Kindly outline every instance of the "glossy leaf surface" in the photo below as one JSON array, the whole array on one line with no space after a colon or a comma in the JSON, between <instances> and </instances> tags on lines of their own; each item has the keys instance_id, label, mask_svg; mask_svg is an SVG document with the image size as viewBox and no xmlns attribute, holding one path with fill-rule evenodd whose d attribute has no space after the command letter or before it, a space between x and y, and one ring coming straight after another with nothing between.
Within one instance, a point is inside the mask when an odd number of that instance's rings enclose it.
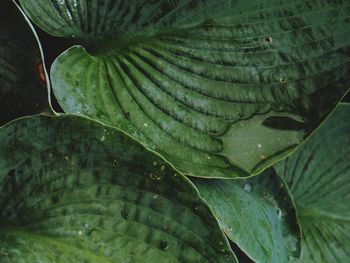
<instances>
[{"instance_id":1,"label":"glossy leaf surface","mask_svg":"<svg viewBox=\"0 0 350 263\"><path fill-rule=\"evenodd\" d=\"M350 212L349 208L350 200L350 104L340 104L336 110L330 117L300 149L290 157L275 166L279 174L289 186L292 195L295 200L298 216L304 237L302 263L318 262L335 262L340 263L347 262L350 257Z\"/></svg>"},{"instance_id":2,"label":"glossy leaf surface","mask_svg":"<svg viewBox=\"0 0 350 263\"><path fill-rule=\"evenodd\" d=\"M43 262L47 263L116 262L122 263L181 262L236 262L225 237L212 213L195 188L188 180L157 155L149 151L129 137L118 131L85 118L74 116L48 117L44 116L36 116L15 121L3 127L0 132L0 262L5 263L16 262L20 263Z\"/></svg>"},{"instance_id":3,"label":"glossy leaf surface","mask_svg":"<svg viewBox=\"0 0 350 263\"><path fill-rule=\"evenodd\" d=\"M194 179L193 181L198 188L202 197L207 201L212 208L227 236L234 242L251 258L256 262L263 262L276 263L297 261L300 256L300 231L297 222L295 211L287 190L280 178L276 175L271 168L262 174L252 178L243 180L212 180Z\"/></svg>"},{"instance_id":4,"label":"glossy leaf surface","mask_svg":"<svg viewBox=\"0 0 350 263\"><path fill-rule=\"evenodd\" d=\"M112 0L103 1L83 0L21 0L21 4L32 20L48 32L55 35L75 38L78 45L66 50L53 64L51 71L53 90L65 112L82 114L118 127L161 154L183 172L189 175L204 177L243 177L260 172L292 151L318 126L348 89L350 80L350 5L349 1L313 0L302 1L278 0L235 1L231 0L128 1Z\"/></svg>"}]
</instances>

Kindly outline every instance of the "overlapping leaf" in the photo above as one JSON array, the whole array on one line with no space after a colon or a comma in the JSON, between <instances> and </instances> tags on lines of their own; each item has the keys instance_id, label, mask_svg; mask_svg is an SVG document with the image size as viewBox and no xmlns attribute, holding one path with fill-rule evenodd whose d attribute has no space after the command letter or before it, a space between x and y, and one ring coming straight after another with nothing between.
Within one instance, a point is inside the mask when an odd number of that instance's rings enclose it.
<instances>
[{"instance_id":1,"label":"overlapping leaf","mask_svg":"<svg viewBox=\"0 0 350 263\"><path fill-rule=\"evenodd\" d=\"M190 182L162 159L149 151L119 131L81 117L73 116L52 117L36 116L15 121L3 127L0 132L0 261L4 263L58 262L117 262L121 263L156 262L209 262L236 262L225 237L211 211Z\"/></svg>"},{"instance_id":2,"label":"overlapping leaf","mask_svg":"<svg viewBox=\"0 0 350 263\"><path fill-rule=\"evenodd\" d=\"M201 0L126 1L114 0L103 1L83 0L21 0L21 4L32 20L52 35L76 37L76 43L84 45L71 47L57 59L52 68L51 75L54 91L61 105L66 112L83 114L120 128L161 154L186 174L207 177L241 177L257 173L288 154L322 121L349 87L350 60L349 55L350 42L349 1L312 0L302 1L279 0L263 1Z\"/></svg>"},{"instance_id":3,"label":"overlapping leaf","mask_svg":"<svg viewBox=\"0 0 350 263\"><path fill-rule=\"evenodd\" d=\"M313 262L317 263L322 262L326 262L343 263L348 261L350 257L350 212L349 208L350 200L350 104L340 104L333 114L297 152L290 157L275 166L278 173L285 181L288 185L295 201L298 215L304 238L302 262L308 263Z\"/></svg>"},{"instance_id":4,"label":"overlapping leaf","mask_svg":"<svg viewBox=\"0 0 350 263\"><path fill-rule=\"evenodd\" d=\"M228 237L234 242L248 255L256 262L263 262L276 263L297 261L300 256L300 233L293 204L289 196L288 191L279 177L270 169L262 174L253 178L242 180L204 180L196 179L194 182L203 198L209 203Z\"/></svg>"},{"instance_id":5,"label":"overlapping leaf","mask_svg":"<svg viewBox=\"0 0 350 263\"><path fill-rule=\"evenodd\" d=\"M46 77L41 62L41 57L38 44L33 32L21 13L11 0L6 0L0 2L0 126L13 119L21 116L33 114L40 112L48 107L46 89L42 79L40 81L40 74L42 78ZM39 74L38 65L41 69Z\"/></svg>"}]
</instances>

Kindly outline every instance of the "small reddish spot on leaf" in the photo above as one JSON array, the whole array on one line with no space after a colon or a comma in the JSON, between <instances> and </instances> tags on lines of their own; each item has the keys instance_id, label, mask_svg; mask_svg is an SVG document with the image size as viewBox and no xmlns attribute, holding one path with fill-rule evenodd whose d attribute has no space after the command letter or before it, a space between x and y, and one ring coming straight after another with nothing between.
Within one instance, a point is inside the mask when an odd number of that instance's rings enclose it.
<instances>
[{"instance_id":1,"label":"small reddish spot on leaf","mask_svg":"<svg viewBox=\"0 0 350 263\"><path fill-rule=\"evenodd\" d=\"M40 61L37 65L37 71L39 79L40 80L42 84L46 85L46 79L43 63L41 62Z\"/></svg>"}]
</instances>

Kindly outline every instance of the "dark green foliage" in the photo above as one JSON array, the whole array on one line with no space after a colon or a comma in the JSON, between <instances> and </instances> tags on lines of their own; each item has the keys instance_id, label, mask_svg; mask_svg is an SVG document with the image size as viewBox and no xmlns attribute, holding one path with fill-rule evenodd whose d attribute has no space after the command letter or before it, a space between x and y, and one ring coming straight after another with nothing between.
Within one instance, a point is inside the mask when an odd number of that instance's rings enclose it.
<instances>
[{"instance_id":1,"label":"dark green foliage","mask_svg":"<svg viewBox=\"0 0 350 263\"><path fill-rule=\"evenodd\" d=\"M5 0L0 2L0 262L9 263L93 263L97 262L140 263L264 262L271 263L347 263L350 257L349 196L350 176L350 105L339 101L349 101L350 73L350 2L346 0L174 0ZM46 75L44 57L50 71Z\"/></svg>"},{"instance_id":2,"label":"dark green foliage","mask_svg":"<svg viewBox=\"0 0 350 263\"><path fill-rule=\"evenodd\" d=\"M285 0L255 1L254 5L241 1L224 0L134 1L107 0L100 3L92 0L68 1L25 0L20 3L36 24L52 35L72 38L78 46L73 46L57 58L51 69L51 78L55 95L65 112L82 114L115 126L132 135L145 145L161 154L185 174L198 177L230 178L243 177L256 174L293 151L324 119L349 88L350 77L350 25L348 17L349 1L295 1Z\"/></svg>"},{"instance_id":3,"label":"dark green foliage","mask_svg":"<svg viewBox=\"0 0 350 263\"><path fill-rule=\"evenodd\" d=\"M39 113L48 107L47 96L45 85L40 79L38 68L41 64L41 57L38 43L34 35L32 30L26 22L23 16L11 1L6 0L0 2L0 126L13 119L21 116Z\"/></svg>"}]
</instances>

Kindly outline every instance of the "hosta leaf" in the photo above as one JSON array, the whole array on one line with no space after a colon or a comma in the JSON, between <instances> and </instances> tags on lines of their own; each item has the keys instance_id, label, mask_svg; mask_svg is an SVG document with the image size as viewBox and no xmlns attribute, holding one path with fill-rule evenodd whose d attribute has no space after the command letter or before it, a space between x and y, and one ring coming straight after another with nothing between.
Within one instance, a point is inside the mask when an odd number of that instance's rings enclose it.
<instances>
[{"instance_id":1,"label":"hosta leaf","mask_svg":"<svg viewBox=\"0 0 350 263\"><path fill-rule=\"evenodd\" d=\"M314 0L300 1L293 0L245 1L222 0L134 1L109 0L103 1L81 0L21 0L21 4L32 20L49 33L59 36L74 37L78 45L66 50L53 64L51 71L53 89L63 109L67 112L83 114L120 128L161 154L183 172L190 175L208 177L241 177L257 173L288 154L322 121L350 86L350 38L349 1Z\"/></svg>"},{"instance_id":2,"label":"hosta leaf","mask_svg":"<svg viewBox=\"0 0 350 263\"><path fill-rule=\"evenodd\" d=\"M0 132L0 261L6 263L57 262L116 262L120 263L153 262L236 262L235 258L228 246L228 242L206 203L200 197L196 189L185 177L178 173L165 161L119 131L81 117L73 116L50 117L36 116L15 121L3 127Z\"/></svg>"},{"instance_id":3,"label":"hosta leaf","mask_svg":"<svg viewBox=\"0 0 350 263\"><path fill-rule=\"evenodd\" d=\"M291 262L300 258L300 231L297 223L296 216L292 201L285 186L272 169L271 169L258 176L249 179L241 180L205 180L195 179L193 181L198 188L202 197L207 201L212 208L227 236L234 242L250 257L256 262L265 262L274 263Z\"/></svg>"},{"instance_id":4,"label":"hosta leaf","mask_svg":"<svg viewBox=\"0 0 350 263\"><path fill-rule=\"evenodd\" d=\"M308 263L313 262L340 262L338 263L348 262L350 255L350 210L349 210L350 198L350 104L340 104L334 113L296 153L282 162L276 165L276 169L288 185L295 201L298 215L304 237L302 262Z\"/></svg>"},{"instance_id":5,"label":"hosta leaf","mask_svg":"<svg viewBox=\"0 0 350 263\"><path fill-rule=\"evenodd\" d=\"M45 78L44 69L41 62L41 55L39 49L38 43L32 30L21 13L12 1L5 0L0 2L0 126L13 119L21 116L33 114L43 111L48 106L46 89L44 83L39 78Z\"/></svg>"}]
</instances>

